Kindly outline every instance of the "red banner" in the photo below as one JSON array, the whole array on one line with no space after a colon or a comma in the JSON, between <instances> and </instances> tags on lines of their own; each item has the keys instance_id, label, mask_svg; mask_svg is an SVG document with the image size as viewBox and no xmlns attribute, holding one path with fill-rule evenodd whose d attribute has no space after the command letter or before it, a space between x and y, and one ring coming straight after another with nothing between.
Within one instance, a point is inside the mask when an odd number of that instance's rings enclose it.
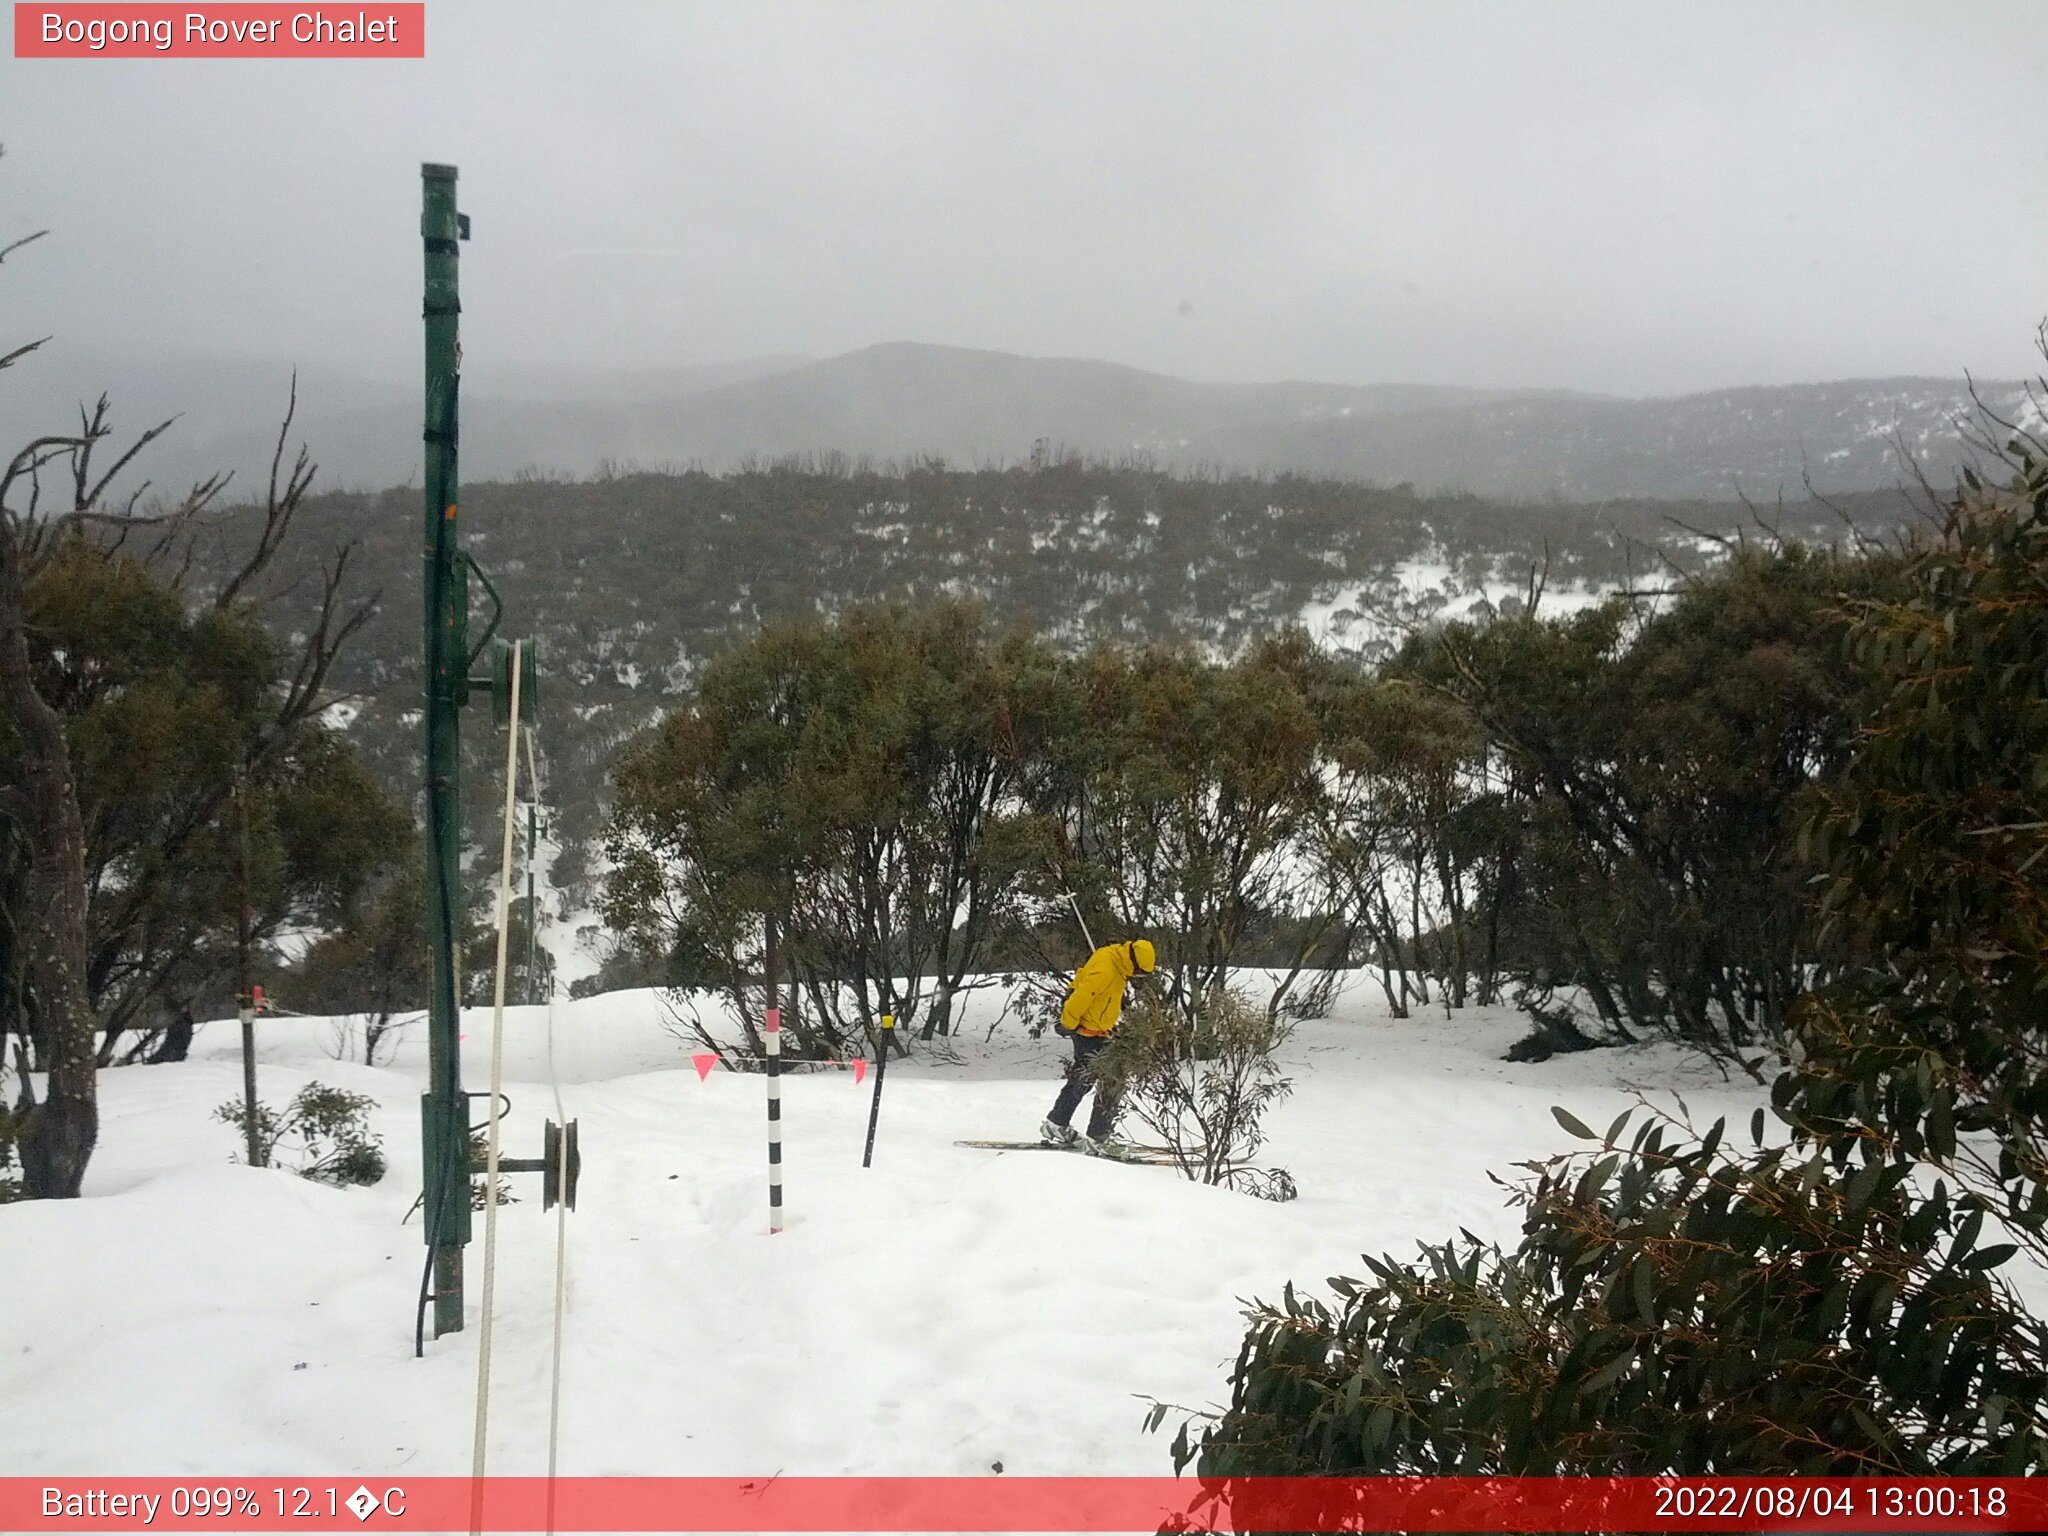
<instances>
[{"instance_id":1,"label":"red banner","mask_svg":"<svg viewBox=\"0 0 2048 1536\"><path fill-rule=\"evenodd\" d=\"M268 3L197 4L16 3L14 7L14 51L17 58L165 58L188 57L295 58L423 58L425 54L425 4L411 3L312 6Z\"/></svg>"},{"instance_id":2,"label":"red banner","mask_svg":"<svg viewBox=\"0 0 2048 1536\"><path fill-rule=\"evenodd\" d=\"M1240 1479L979 1477L571 1478L372 1478L357 1479L0 1478L0 1528L7 1531L726 1532L1211 1532L1244 1531L1580 1532L1715 1531L1995 1532L2048 1530L2048 1483L2021 1479L1629 1478L1268 1478Z\"/></svg>"}]
</instances>

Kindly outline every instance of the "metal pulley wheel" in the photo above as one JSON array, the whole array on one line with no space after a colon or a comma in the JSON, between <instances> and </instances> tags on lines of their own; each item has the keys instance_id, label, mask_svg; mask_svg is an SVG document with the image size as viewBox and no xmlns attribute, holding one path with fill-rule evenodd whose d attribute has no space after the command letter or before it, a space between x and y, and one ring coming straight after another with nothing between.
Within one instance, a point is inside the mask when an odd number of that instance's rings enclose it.
<instances>
[{"instance_id":1,"label":"metal pulley wheel","mask_svg":"<svg viewBox=\"0 0 2048 1536\"><path fill-rule=\"evenodd\" d=\"M543 1211L552 1209L559 1201L571 1211L575 1209L580 1163L576 1121L572 1120L562 1127L551 1121L545 1122L543 1162Z\"/></svg>"}]
</instances>

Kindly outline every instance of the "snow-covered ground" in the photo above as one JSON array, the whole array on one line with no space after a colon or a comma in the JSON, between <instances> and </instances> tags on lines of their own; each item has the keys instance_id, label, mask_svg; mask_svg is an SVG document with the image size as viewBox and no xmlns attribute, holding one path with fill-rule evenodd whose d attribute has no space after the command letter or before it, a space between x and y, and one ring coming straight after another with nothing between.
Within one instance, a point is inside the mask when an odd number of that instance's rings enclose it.
<instances>
[{"instance_id":1,"label":"snow-covered ground","mask_svg":"<svg viewBox=\"0 0 2048 1536\"><path fill-rule=\"evenodd\" d=\"M553 1008L554 1054L567 1114L580 1121L584 1174L569 1237L561 1470L566 1474L984 1474L1167 1474L1167 1436L1142 1433L1143 1394L1194 1406L1219 1402L1241 1333L1238 1301L1360 1270L1357 1257L1471 1231L1511 1239L1516 1217L1484 1174L1575 1145L1548 1113L1558 1103L1600 1128L1631 1102L1629 1085L1682 1089L1696 1116L1747 1116L1761 1095L1663 1047L1510 1066L1498 1057L1524 1026L1505 1008L1389 1020L1375 988L1356 984L1328 1020L1301 1026L1286 1055L1296 1093L1272 1112L1264 1164L1291 1169L1302 1195L1287 1205L1190 1184L1172 1169L955 1147L955 1139L1030 1137L1052 1097L1063 1051L1006 1023L984 1043L997 1001L982 993L952 1062L909 1061L889 1069L874 1167L860 1168L870 1089L830 1070L785 1078L788 1231L767 1235L763 1079L720 1071L700 1082L654 995L625 992ZM419 1187L418 1096L425 1083L424 1030L412 1027L389 1066L332 1060L333 1022L277 1019L261 1024L261 1095L279 1105L310 1079L370 1094L392 1169L378 1187L340 1191L233 1163L238 1135L209 1111L239 1094L238 1033L232 1022L203 1027L191 1061L103 1073L101 1139L82 1201L0 1206L0 1475L456 1473L469 1470L482 1226L470 1254L470 1329L411 1353L422 1228L401 1220ZM501 1219L490 1465L499 1473L544 1471L555 1217L542 1213L536 1179L522 1174ZM547 1065L548 1009L509 1013L507 1155L535 1156L553 1104ZM488 1013L468 1015L467 1085L488 1083Z\"/></svg>"},{"instance_id":2,"label":"snow-covered ground","mask_svg":"<svg viewBox=\"0 0 2048 1536\"><path fill-rule=\"evenodd\" d=\"M1334 591L1301 607L1296 620L1318 644L1339 650L1398 643L1406 627L1423 617L1472 618L1487 608L1526 599L1527 579L1492 579L1476 585L1462 581L1439 554L1400 562L1383 582L1341 583ZM1554 619L1595 605L1609 595L1605 589L1565 582L1545 588L1539 612Z\"/></svg>"}]
</instances>

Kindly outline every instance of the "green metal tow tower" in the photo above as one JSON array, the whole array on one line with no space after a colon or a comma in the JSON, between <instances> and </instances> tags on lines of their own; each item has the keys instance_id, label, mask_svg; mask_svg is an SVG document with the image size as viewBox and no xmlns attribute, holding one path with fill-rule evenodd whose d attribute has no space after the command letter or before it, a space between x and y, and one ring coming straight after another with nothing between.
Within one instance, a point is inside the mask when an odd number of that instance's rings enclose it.
<instances>
[{"instance_id":1,"label":"green metal tow tower","mask_svg":"<svg viewBox=\"0 0 2048 1536\"><path fill-rule=\"evenodd\" d=\"M499 726L511 722L513 646L493 640L504 612L497 590L460 544L458 467L460 343L459 242L469 237L469 219L455 209L456 168L428 163L422 167L425 343L423 606L427 915L432 962L429 1008L429 1086L422 1099L423 1207L428 1258L416 1324L423 1348L426 1304L431 1299L435 1337L464 1328L464 1249L472 1233L471 1100L489 1096L464 1090L461 1071L459 945L462 905L459 712L475 691L489 694ZM573 1211L580 1160L575 1121L560 1126L548 1121L542 1158L499 1158L499 1172L541 1172L544 1211L560 1203ZM537 703L536 648L530 641L518 648L520 712L530 720ZM491 605L484 633L473 646L467 635L472 575ZM490 670L472 677L472 668L491 649Z\"/></svg>"},{"instance_id":2,"label":"green metal tow tower","mask_svg":"<svg viewBox=\"0 0 2048 1536\"><path fill-rule=\"evenodd\" d=\"M428 163L422 167L423 203L425 370L424 705L428 896L432 967L429 1007L429 1087L422 1104L424 1225L429 1248L435 1338L463 1327L463 1250L471 1235L468 1109L460 1071L457 961L461 903L460 736L458 712L467 696L467 581L458 528L459 240L468 238L468 220L455 209L456 168Z\"/></svg>"}]
</instances>

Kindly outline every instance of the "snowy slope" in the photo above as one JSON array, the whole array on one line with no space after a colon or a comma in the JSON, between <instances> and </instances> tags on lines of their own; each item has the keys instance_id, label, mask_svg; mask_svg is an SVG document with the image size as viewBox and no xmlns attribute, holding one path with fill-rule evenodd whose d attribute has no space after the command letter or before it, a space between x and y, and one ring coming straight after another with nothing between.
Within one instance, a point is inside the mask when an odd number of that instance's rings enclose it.
<instances>
[{"instance_id":1,"label":"snowy slope","mask_svg":"<svg viewBox=\"0 0 2048 1536\"><path fill-rule=\"evenodd\" d=\"M1007 1025L983 1043L995 1004L983 994L955 1062L891 1065L874 1168L859 1168L869 1093L840 1071L786 1079L789 1231L766 1235L763 1080L719 1071L701 1084L651 994L615 994L555 1008L556 1055L567 1112L580 1120L585 1170L570 1240L561 1469L564 1473L771 1474L1062 1474L1170 1472L1165 1437L1142 1434L1143 1393L1197 1406L1220 1400L1241 1331L1237 1300L1358 1270L1357 1256L1472 1231L1509 1238L1516 1224L1484 1173L1572 1145L1547 1111L1557 1103L1602 1127L1631 1101L1626 1084L1682 1088L1695 1113L1747 1115L1761 1095L1662 1048L1510 1066L1497 1058L1522 1027L1507 1009L1389 1021L1375 991L1359 984L1289 1046L1296 1095L1273 1112L1266 1162L1291 1169L1303 1194L1284 1206L1189 1184L1174 1171L1041 1153L997 1154L953 1147L955 1138L1029 1136L1053 1094L1061 1050ZM278 1104L310 1078L372 1094L392 1171L375 1189L339 1191L232 1163L237 1135L208 1112L240 1091L234 1025L207 1026L190 1061L103 1074L103 1133L83 1201L0 1206L0 1475L466 1473L474 1387L475 1326L412 1357L412 1316L423 1250L418 1218L399 1224L418 1187L417 1100L425 1079L423 1032L414 1028L391 1067L330 1060L331 1022L281 1019L263 1024L261 1094ZM544 1471L554 1223L524 1175L501 1219L491 1470ZM549 1114L545 1009L510 1014L508 1155L535 1155ZM488 1081L488 1015L470 1015L464 1061L470 1087ZM481 1286L481 1220L469 1276L472 1320Z\"/></svg>"}]
</instances>

